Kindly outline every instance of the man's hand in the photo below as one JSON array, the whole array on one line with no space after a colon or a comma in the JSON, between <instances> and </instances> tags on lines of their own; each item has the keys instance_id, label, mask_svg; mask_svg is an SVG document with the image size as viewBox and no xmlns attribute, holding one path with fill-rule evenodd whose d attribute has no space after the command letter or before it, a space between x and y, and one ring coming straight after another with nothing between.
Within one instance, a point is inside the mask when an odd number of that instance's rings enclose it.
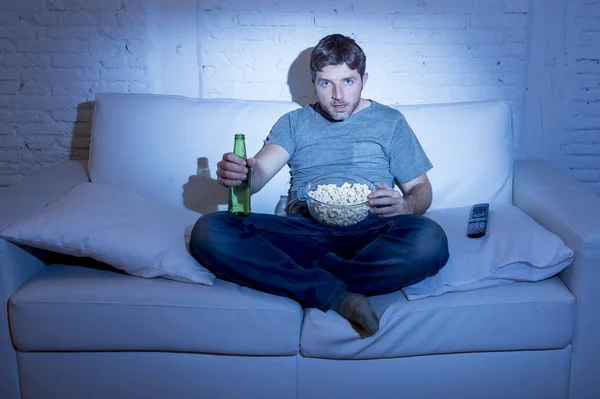
<instances>
[{"instance_id":1,"label":"man's hand","mask_svg":"<svg viewBox=\"0 0 600 399\"><path fill-rule=\"evenodd\" d=\"M385 184L378 184L377 186L378 190L371 193L368 197L370 207L371 205L370 213L379 215L381 217L387 217L413 213L409 203L405 199L400 192L392 188Z\"/></svg>"},{"instance_id":2,"label":"man's hand","mask_svg":"<svg viewBox=\"0 0 600 399\"><path fill-rule=\"evenodd\" d=\"M247 179L248 170L247 166L251 168L255 166L256 162L255 158L248 158L246 161L242 158L232 153L227 153L223 155L222 160L217 163L217 182L226 187L237 186Z\"/></svg>"}]
</instances>

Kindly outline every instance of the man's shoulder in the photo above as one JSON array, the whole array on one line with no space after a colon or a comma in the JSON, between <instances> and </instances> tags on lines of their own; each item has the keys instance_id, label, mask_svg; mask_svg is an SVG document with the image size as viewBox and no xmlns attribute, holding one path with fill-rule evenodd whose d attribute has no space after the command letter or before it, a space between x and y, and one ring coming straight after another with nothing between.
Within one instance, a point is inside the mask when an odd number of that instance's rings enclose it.
<instances>
[{"instance_id":1,"label":"man's shoulder","mask_svg":"<svg viewBox=\"0 0 600 399\"><path fill-rule=\"evenodd\" d=\"M392 106L383 104L377 101L371 100L372 105L374 109L380 116L384 116L389 118L404 119L404 115L396 108Z\"/></svg>"},{"instance_id":2,"label":"man's shoulder","mask_svg":"<svg viewBox=\"0 0 600 399\"><path fill-rule=\"evenodd\" d=\"M289 111L280 118L286 118L291 122L295 122L309 118L315 112L310 104L305 106Z\"/></svg>"}]
</instances>

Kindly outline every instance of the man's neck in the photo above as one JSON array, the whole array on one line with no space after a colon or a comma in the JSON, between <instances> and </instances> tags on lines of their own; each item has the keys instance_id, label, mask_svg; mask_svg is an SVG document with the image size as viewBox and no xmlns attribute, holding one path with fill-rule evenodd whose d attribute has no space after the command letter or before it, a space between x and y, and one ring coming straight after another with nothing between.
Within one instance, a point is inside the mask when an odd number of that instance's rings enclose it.
<instances>
[{"instance_id":1,"label":"man's neck","mask_svg":"<svg viewBox=\"0 0 600 399\"><path fill-rule=\"evenodd\" d=\"M368 99L361 98L359 102L359 104L353 113L354 114L361 111L370 106L371 106L371 100L366 100Z\"/></svg>"}]
</instances>

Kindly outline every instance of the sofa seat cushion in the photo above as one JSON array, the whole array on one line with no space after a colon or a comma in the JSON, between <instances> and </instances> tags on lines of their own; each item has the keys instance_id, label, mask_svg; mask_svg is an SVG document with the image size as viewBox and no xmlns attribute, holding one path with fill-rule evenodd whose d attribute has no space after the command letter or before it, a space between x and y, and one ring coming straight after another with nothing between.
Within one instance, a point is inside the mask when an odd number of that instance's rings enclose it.
<instances>
[{"instance_id":1,"label":"sofa seat cushion","mask_svg":"<svg viewBox=\"0 0 600 399\"><path fill-rule=\"evenodd\" d=\"M557 276L536 283L522 282L465 292L447 294L408 302L400 290L387 295L371 297L370 301L380 320L380 329L374 336L362 338L346 320L331 310L325 313L316 309L307 310L302 328L301 343L301 354L307 357L335 359L366 359L403 357L421 355L453 353L552 349L565 348L573 339L576 316L576 299Z\"/></svg>"},{"instance_id":2,"label":"sofa seat cushion","mask_svg":"<svg viewBox=\"0 0 600 399\"><path fill-rule=\"evenodd\" d=\"M145 279L111 271L77 266L53 265L47 267L13 295L9 302L9 321L13 343L18 351L158 351L244 355L295 355L298 351L300 330L303 314L302 308L293 300L260 292L217 279L213 286L184 283L161 278Z\"/></svg>"}]
</instances>

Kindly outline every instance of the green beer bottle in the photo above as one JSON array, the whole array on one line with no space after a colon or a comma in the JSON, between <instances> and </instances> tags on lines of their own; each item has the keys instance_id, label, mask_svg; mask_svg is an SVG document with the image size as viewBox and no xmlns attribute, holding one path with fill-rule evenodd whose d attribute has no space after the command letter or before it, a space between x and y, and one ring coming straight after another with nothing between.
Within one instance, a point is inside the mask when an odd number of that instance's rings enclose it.
<instances>
[{"instance_id":1,"label":"green beer bottle","mask_svg":"<svg viewBox=\"0 0 600 399\"><path fill-rule=\"evenodd\" d=\"M251 211L251 191L250 187L251 183L251 171L248 166L248 175L247 179L237 186L229 187L229 191L228 212L235 215L242 216L248 216ZM245 134L235 134L233 153L239 156L245 160L247 159L246 153L245 138Z\"/></svg>"}]
</instances>

